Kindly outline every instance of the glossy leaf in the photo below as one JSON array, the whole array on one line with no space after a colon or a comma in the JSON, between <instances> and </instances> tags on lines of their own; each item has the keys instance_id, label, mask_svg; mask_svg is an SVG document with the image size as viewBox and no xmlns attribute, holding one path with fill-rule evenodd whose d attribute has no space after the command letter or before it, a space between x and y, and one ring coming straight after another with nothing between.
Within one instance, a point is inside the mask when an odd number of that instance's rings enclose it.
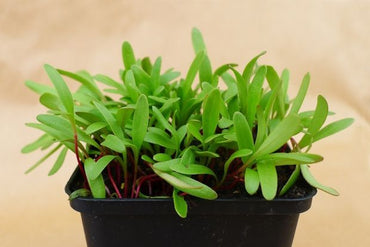
<instances>
[{"instance_id":1,"label":"glossy leaf","mask_svg":"<svg viewBox=\"0 0 370 247\"><path fill-rule=\"evenodd\" d=\"M115 135L116 135L120 138L124 138L124 135L121 126L117 123L116 119L106 106L105 107L102 103L95 101L97 102L94 102L95 107L97 108L103 117L105 121L109 126Z\"/></svg>"},{"instance_id":2,"label":"glossy leaf","mask_svg":"<svg viewBox=\"0 0 370 247\"><path fill-rule=\"evenodd\" d=\"M107 135L105 139L101 144L102 145L109 148L110 149L116 152L121 153L125 153L126 151L126 143L121 139L118 137L114 135Z\"/></svg>"},{"instance_id":3,"label":"glossy leaf","mask_svg":"<svg viewBox=\"0 0 370 247\"><path fill-rule=\"evenodd\" d=\"M327 137L336 133L347 128L348 127L354 122L354 119L350 118L347 118L333 122L329 124L323 128L314 136L313 140L314 142Z\"/></svg>"},{"instance_id":4,"label":"glossy leaf","mask_svg":"<svg viewBox=\"0 0 370 247\"><path fill-rule=\"evenodd\" d=\"M257 162L262 161L268 161L275 165L275 166L284 165L306 164L310 164L322 161L323 157L319 155L306 153L298 153L293 152L289 153L276 153L268 154L261 156L257 159Z\"/></svg>"},{"instance_id":5,"label":"glossy leaf","mask_svg":"<svg viewBox=\"0 0 370 247\"><path fill-rule=\"evenodd\" d=\"M109 165L111 161L117 157L113 155L105 155L96 161L94 166L90 168L89 177L94 180L100 175L101 175L104 169Z\"/></svg>"}]
</instances>

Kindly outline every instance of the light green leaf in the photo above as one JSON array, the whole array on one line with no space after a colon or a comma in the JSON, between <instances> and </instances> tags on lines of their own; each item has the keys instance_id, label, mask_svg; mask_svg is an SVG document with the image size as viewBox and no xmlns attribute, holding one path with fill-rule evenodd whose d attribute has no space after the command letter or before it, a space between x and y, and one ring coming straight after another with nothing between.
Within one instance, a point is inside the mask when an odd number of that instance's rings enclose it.
<instances>
[{"instance_id":1,"label":"light green leaf","mask_svg":"<svg viewBox=\"0 0 370 247\"><path fill-rule=\"evenodd\" d=\"M276 195L278 184L278 179L276 169L274 165L270 162L260 162L258 163L257 164L257 170L262 191L263 197L267 200L273 200Z\"/></svg>"},{"instance_id":2,"label":"light green leaf","mask_svg":"<svg viewBox=\"0 0 370 247\"><path fill-rule=\"evenodd\" d=\"M62 147L62 144L59 144L39 160L24 173L27 174L32 171L40 165L47 159Z\"/></svg>"},{"instance_id":3,"label":"light green leaf","mask_svg":"<svg viewBox=\"0 0 370 247\"><path fill-rule=\"evenodd\" d=\"M96 161L94 166L90 168L89 177L94 180L100 175L101 175L103 171L112 161L112 160L116 158L116 156L112 155L106 155L102 157L97 161Z\"/></svg>"},{"instance_id":4,"label":"light green leaf","mask_svg":"<svg viewBox=\"0 0 370 247\"><path fill-rule=\"evenodd\" d=\"M45 93L41 95L40 99L39 99L41 104L48 108L52 110L59 111L65 111L64 107L62 106L61 102L58 97L55 94Z\"/></svg>"},{"instance_id":5,"label":"light green leaf","mask_svg":"<svg viewBox=\"0 0 370 247\"><path fill-rule=\"evenodd\" d=\"M89 135L98 131L106 127L107 125L106 123L102 122L95 122L91 124L86 128L86 131L85 129L86 134L90 134Z\"/></svg>"},{"instance_id":6,"label":"light green leaf","mask_svg":"<svg viewBox=\"0 0 370 247\"><path fill-rule=\"evenodd\" d=\"M91 192L94 198L105 198L105 186L103 177L101 174L99 175L94 179L93 180L91 175L95 175L96 174L95 169L96 164L94 160L91 158L87 158L84 163L84 167Z\"/></svg>"},{"instance_id":7,"label":"light green leaf","mask_svg":"<svg viewBox=\"0 0 370 247\"><path fill-rule=\"evenodd\" d=\"M136 62L136 61L132 47L129 42L125 41L122 45L122 56L124 65L127 71L128 70L129 70L133 64L134 65Z\"/></svg>"},{"instance_id":8,"label":"light green leaf","mask_svg":"<svg viewBox=\"0 0 370 247\"><path fill-rule=\"evenodd\" d=\"M185 218L187 217L188 207L187 203L184 198L184 197L179 195L179 190L178 190L175 188L174 187L173 194L173 199L175 210L180 217Z\"/></svg>"},{"instance_id":9,"label":"light green leaf","mask_svg":"<svg viewBox=\"0 0 370 247\"><path fill-rule=\"evenodd\" d=\"M285 194L296 182L298 180L300 173L301 175L300 169L300 165L296 165L296 167L294 171L290 176L288 180L282 188L279 194L279 196L281 196Z\"/></svg>"},{"instance_id":10,"label":"light green leaf","mask_svg":"<svg viewBox=\"0 0 370 247\"><path fill-rule=\"evenodd\" d=\"M290 153L276 153L268 154L258 157L257 162L264 161L268 161L275 165L275 166L284 165L308 164L316 163L322 161L323 157L319 155L306 153L298 153L292 152Z\"/></svg>"},{"instance_id":11,"label":"light green leaf","mask_svg":"<svg viewBox=\"0 0 370 247\"><path fill-rule=\"evenodd\" d=\"M203 137L206 138L214 134L217 127L218 119L219 121L220 104L220 100L221 98L220 93L218 89L213 89L210 94L205 98L203 106L202 122L203 128Z\"/></svg>"},{"instance_id":12,"label":"light green leaf","mask_svg":"<svg viewBox=\"0 0 370 247\"><path fill-rule=\"evenodd\" d=\"M88 73L86 77L86 72L73 73L71 72L59 69L57 71L62 75L66 76L79 82L87 88L89 89L89 91L99 99L103 99L105 97L104 96L93 80L89 74Z\"/></svg>"},{"instance_id":13,"label":"light green leaf","mask_svg":"<svg viewBox=\"0 0 370 247\"><path fill-rule=\"evenodd\" d=\"M44 68L53 84L61 101L64 106L66 110L70 115L70 117L74 117L74 104L71 92L61 76L56 69L51 66L45 63Z\"/></svg>"},{"instance_id":14,"label":"light green leaf","mask_svg":"<svg viewBox=\"0 0 370 247\"><path fill-rule=\"evenodd\" d=\"M53 88L47 85L41 84L28 80L25 83L26 86L33 91L40 95L47 93L56 95L56 90Z\"/></svg>"},{"instance_id":15,"label":"light green leaf","mask_svg":"<svg viewBox=\"0 0 370 247\"><path fill-rule=\"evenodd\" d=\"M256 118L257 107L260 102L262 92L263 88L262 88L266 73L266 66L261 66L257 71L249 87L248 91L247 114L247 120L249 124L249 126L254 126L254 122Z\"/></svg>"},{"instance_id":16,"label":"light green leaf","mask_svg":"<svg viewBox=\"0 0 370 247\"><path fill-rule=\"evenodd\" d=\"M147 132L149 116L149 108L147 99L145 95L141 95L138 100L136 106L136 107L133 118L132 140L134 145L136 146L139 151L144 140L144 138Z\"/></svg>"},{"instance_id":17,"label":"light green leaf","mask_svg":"<svg viewBox=\"0 0 370 247\"><path fill-rule=\"evenodd\" d=\"M175 149L179 148L173 138L172 140L169 135L164 131L158 128L152 127L150 127L144 138L145 142L147 142L165 147L166 148Z\"/></svg>"},{"instance_id":18,"label":"light green leaf","mask_svg":"<svg viewBox=\"0 0 370 247\"><path fill-rule=\"evenodd\" d=\"M252 154L253 151L249 149L241 149L236 151L228 158L229 159L225 162L224 167L224 171L223 176L220 183L221 185L225 179L227 175L228 170L232 162L237 158L247 157Z\"/></svg>"},{"instance_id":19,"label":"light green leaf","mask_svg":"<svg viewBox=\"0 0 370 247\"><path fill-rule=\"evenodd\" d=\"M246 66L243 72L243 78L248 82L249 82L252 75L257 61L259 57L260 57L265 54L266 54L266 51L263 51L251 60Z\"/></svg>"},{"instance_id":20,"label":"light green leaf","mask_svg":"<svg viewBox=\"0 0 370 247\"><path fill-rule=\"evenodd\" d=\"M82 188L77 190L76 190L72 192L69 196L69 200L71 200L75 199L79 197L86 197L90 195L91 193L88 189Z\"/></svg>"},{"instance_id":21,"label":"light green leaf","mask_svg":"<svg viewBox=\"0 0 370 247\"><path fill-rule=\"evenodd\" d=\"M216 178L217 178L216 174L209 168L203 165L195 164L188 164L185 166L180 163L173 163L175 164L171 164L170 167L171 170L181 174L190 175L194 175L205 174L210 175Z\"/></svg>"},{"instance_id":22,"label":"light green leaf","mask_svg":"<svg viewBox=\"0 0 370 247\"><path fill-rule=\"evenodd\" d=\"M245 188L248 193L248 194L253 195L257 192L258 189L260 184L258 172L255 170L250 168L246 168L245 171L244 180L245 184Z\"/></svg>"},{"instance_id":23,"label":"light green leaf","mask_svg":"<svg viewBox=\"0 0 370 247\"><path fill-rule=\"evenodd\" d=\"M52 137L51 136L47 134L43 134L43 135L33 142L29 144L28 144L22 148L21 152L24 153L29 153L45 146L49 145L54 142Z\"/></svg>"},{"instance_id":24,"label":"light green leaf","mask_svg":"<svg viewBox=\"0 0 370 247\"><path fill-rule=\"evenodd\" d=\"M103 146L107 147L112 150L119 153L126 153L126 147L125 142L121 139L114 135L107 135L105 139L101 144Z\"/></svg>"},{"instance_id":25,"label":"light green leaf","mask_svg":"<svg viewBox=\"0 0 370 247\"><path fill-rule=\"evenodd\" d=\"M119 126L115 118L108 108L100 102L95 101L94 104L103 117L105 121L109 126L114 134L118 136L120 138L124 138L124 135L121 126Z\"/></svg>"},{"instance_id":26,"label":"light green leaf","mask_svg":"<svg viewBox=\"0 0 370 247\"><path fill-rule=\"evenodd\" d=\"M162 172L166 172L167 173L172 171L172 169L170 167L171 165L176 164L180 164L181 160L178 158L174 159L172 159L158 162L153 165L153 168Z\"/></svg>"},{"instance_id":27,"label":"light green leaf","mask_svg":"<svg viewBox=\"0 0 370 247\"><path fill-rule=\"evenodd\" d=\"M312 142L312 137L318 132L325 122L328 115L328 106L327 102L323 96L319 95L317 99L317 103L314 115L308 127L307 132L303 137L299 143L299 146L303 147L308 145Z\"/></svg>"},{"instance_id":28,"label":"light green leaf","mask_svg":"<svg viewBox=\"0 0 370 247\"><path fill-rule=\"evenodd\" d=\"M275 151L285 144L291 137L298 133L301 129L301 125L299 116L295 114L290 114L277 125L270 134L261 145L259 149L255 152L254 156L257 157L258 155L262 155L274 152Z\"/></svg>"},{"instance_id":29,"label":"light green leaf","mask_svg":"<svg viewBox=\"0 0 370 247\"><path fill-rule=\"evenodd\" d=\"M290 112L290 114L294 113L297 114L299 110L300 109L306 95L310 82L310 75L308 72L304 77L301 84L300 88L297 95L293 101L292 106Z\"/></svg>"},{"instance_id":30,"label":"light green leaf","mask_svg":"<svg viewBox=\"0 0 370 247\"><path fill-rule=\"evenodd\" d=\"M163 153L158 153L154 155L153 158L155 161L159 162L168 161L172 159L172 158L169 154Z\"/></svg>"},{"instance_id":31,"label":"light green leaf","mask_svg":"<svg viewBox=\"0 0 370 247\"><path fill-rule=\"evenodd\" d=\"M314 136L313 141L314 142L329 136L334 134L340 131L345 129L351 125L354 121L354 119L350 118L345 118L331 123L326 126L323 128Z\"/></svg>"},{"instance_id":32,"label":"light green leaf","mask_svg":"<svg viewBox=\"0 0 370 247\"><path fill-rule=\"evenodd\" d=\"M332 195L337 196L340 194L334 189L330 187L320 184L313 176L310 171L308 166L306 165L301 165L301 171L304 178L310 185L316 188L326 192Z\"/></svg>"},{"instance_id":33,"label":"light green leaf","mask_svg":"<svg viewBox=\"0 0 370 247\"><path fill-rule=\"evenodd\" d=\"M248 123L245 117L242 113L238 112L235 112L233 118L236 136L239 149L243 149L248 148L246 149L255 150L254 143L252 132Z\"/></svg>"},{"instance_id":34,"label":"light green leaf","mask_svg":"<svg viewBox=\"0 0 370 247\"><path fill-rule=\"evenodd\" d=\"M68 149L67 147L64 147L60 153L58 157L51 170L50 170L48 174L49 176L53 175L60 169L64 162Z\"/></svg>"},{"instance_id":35,"label":"light green leaf","mask_svg":"<svg viewBox=\"0 0 370 247\"><path fill-rule=\"evenodd\" d=\"M196 56L192 63L193 64L191 64L185 79L183 83L184 93L185 97L187 95L191 88L196 75L202 62L204 58L205 54L204 52L199 52Z\"/></svg>"}]
</instances>

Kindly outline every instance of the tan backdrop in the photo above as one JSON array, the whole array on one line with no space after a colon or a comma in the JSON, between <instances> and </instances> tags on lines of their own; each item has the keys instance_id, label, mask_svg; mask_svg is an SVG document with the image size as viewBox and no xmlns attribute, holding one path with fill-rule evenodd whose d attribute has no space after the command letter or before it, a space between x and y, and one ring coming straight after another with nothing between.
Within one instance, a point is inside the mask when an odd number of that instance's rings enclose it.
<instances>
[{"instance_id":1,"label":"tan backdrop","mask_svg":"<svg viewBox=\"0 0 370 247\"><path fill-rule=\"evenodd\" d=\"M27 79L49 83L41 66L46 63L69 70L87 69L94 74L102 72L117 78L117 72L121 65L120 45L125 40L130 40L138 56L149 55L153 58L161 54L165 67L173 66L184 73L193 57L190 39L191 28L197 26L203 31L214 66L229 62L244 63L265 49L268 53L260 61L276 66L279 71L286 67L291 70L292 92L296 90L305 72L310 71L312 80L308 106L314 107L317 94L325 94L330 104L330 109L338 114L331 119L350 116L356 119L355 125L344 132L319 143L313 150L324 154L325 160L313 167L313 172L319 180L338 189L341 193L341 197L333 197L321 192L315 197L312 209L301 216L294 243L296 247L338 246L370 246L370 195L369 146L370 94L369 71L370 49L370 1L341 0L267 1L203 1L153 1L58 1L38 0L30 1L0 0L0 137L1 166L0 177L0 246L85 246L79 215L70 208L63 187L75 165L73 158L54 178L46 175L53 161L45 163L41 168L26 176L24 172L41 154L20 155L20 148L38 136L39 132L25 127L23 123L33 121L36 114L44 111L38 104L37 96L27 90L22 83Z\"/></svg>"}]
</instances>

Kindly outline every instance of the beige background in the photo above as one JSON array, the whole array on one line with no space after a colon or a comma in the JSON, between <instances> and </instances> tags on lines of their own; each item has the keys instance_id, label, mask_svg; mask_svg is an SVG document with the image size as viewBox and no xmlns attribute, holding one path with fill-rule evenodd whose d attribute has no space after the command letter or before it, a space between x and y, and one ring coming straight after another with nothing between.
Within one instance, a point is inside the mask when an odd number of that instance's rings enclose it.
<instances>
[{"instance_id":1,"label":"beige background","mask_svg":"<svg viewBox=\"0 0 370 247\"><path fill-rule=\"evenodd\" d=\"M294 243L296 247L323 246L370 246L370 170L370 125L370 72L369 68L370 52L370 1L321 0L287 1L216 1L66 1L26 1L0 0L0 137L1 170L0 175L0 246L85 246L79 215L70 208L63 187L75 165L73 159L54 177L47 176L52 160L28 176L23 173L41 154L20 155L20 148L38 136L39 132L25 127L23 123L33 121L36 115L44 110L39 106L37 96L24 87L23 82L27 79L49 83L41 66L46 63L69 70L87 69L93 73L105 73L116 78L121 64L120 45L125 40L130 40L138 56L150 55L153 59L160 54L163 58L165 67L173 66L184 73L193 58L189 32L193 26L199 27L203 32L214 67L227 62L245 63L255 55L264 50L268 52L261 61L275 66L280 71L286 67L291 70L292 92L296 90L305 72L310 71L312 80L307 106L313 107L318 93L327 96L331 110L337 113L332 119L350 116L356 119L355 124L343 133L318 143L313 150L324 154L325 160L321 163L313 166L313 172L319 180L338 189L341 193L341 197L333 197L321 192L314 199L312 209L301 216Z\"/></svg>"}]
</instances>

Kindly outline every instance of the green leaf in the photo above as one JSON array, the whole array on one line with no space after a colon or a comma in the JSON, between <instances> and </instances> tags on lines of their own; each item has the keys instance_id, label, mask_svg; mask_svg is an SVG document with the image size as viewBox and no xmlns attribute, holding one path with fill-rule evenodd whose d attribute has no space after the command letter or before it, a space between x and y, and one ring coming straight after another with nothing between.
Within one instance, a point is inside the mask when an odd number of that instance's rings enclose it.
<instances>
[{"instance_id":1,"label":"green leaf","mask_svg":"<svg viewBox=\"0 0 370 247\"><path fill-rule=\"evenodd\" d=\"M95 122L91 124L86 128L86 131L85 129L86 134L90 134L89 135L94 133L106 127L107 125L106 123L102 122Z\"/></svg>"},{"instance_id":2,"label":"green leaf","mask_svg":"<svg viewBox=\"0 0 370 247\"><path fill-rule=\"evenodd\" d=\"M293 101L292 106L290 112L290 114L293 113L297 114L302 104L307 93L310 82L310 75L308 72L304 77L301 84L300 88L297 95Z\"/></svg>"},{"instance_id":3,"label":"green leaf","mask_svg":"<svg viewBox=\"0 0 370 247\"><path fill-rule=\"evenodd\" d=\"M47 159L62 147L62 144L60 144L58 145L44 156L39 160L24 173L27 174L34 170L36 168L40 165Z\"/></svg>"},{"instance_id":4,"label":"green leaf","mask_svg":"<svg viewBox=\"0 0 370 247\"><path fill-rule=\"evenodd\" d=\"M49 145L54 142L53 138L50 135L46 134L41 135L38 139L33 142L29 144L28 144L22 148L21 152L24 153L29 153L45 146Z\"/></svg>"},{"instance_id":5,"label":"green leaf","mask_svg":"<svg viewBox=\"0 0 370 247\"><path fill-rule=\"evenodd\" d=\"M192 63L193 64L191 64L185 79L183 83L184 93L185 97L191 89L192 85L193 82L201 64L204 58L205 54L204 52L199 52L196 56Z\"/></svg>"},{"instance_id":6,"label":"green leaf","mask_svg":"<svg viewBox=\"0 0 370 247\"><path fill-rule=\"evenodd\" d=\"M227 175L228 170L232 162L237 158L247 157L252 154L253 151L249 149L241 149L236 151L228 158L229 159L225 162L224 167L224 171L223 176L220 183L221 185L225 179Z\"/></svg>"},{"instance_id":7,"label":"green leaf","mask_svg":"<svg viewBox=\"0 0 370 247\"><path fill-rule=\"evenodd\" d=\"M67 147L64 147L60 153L58 157L51 170L50 170L48 174L49 176L53 175L60 169L64 162L68 149Z\"/></svg>"},{"instance_id":8,"label":"green leaf","mask_svg":"<svg viewBox=\"0 0 370 247\"><path fill-rule=\"evenodd\" d=\"M108 86L110 86L117 89L120 93L120 94L124 95L128 92L126 92L126 87L122 84L105 75L101 74L99 74L95 76L94 75L94 79Z\"/></svg>"},{"instance_id":9,"label":"green leaf","mask_svg":"<svg viewBox=\"0 0 370 247\"><path fill-rule=\"evenodd\" d=\"M125 41L122 45L122 56L124 65L127 71L128 70L129 70L133 64L134 65L136 62L136 61L132 47L129 42Z\"/></svg>"},{"instance_id":10,"label":"green leaf","mask_svg":"<svg viewBox=\"0 0 370 247\"><path fill-rule=\"evenodd\" d=\"M300 165L296 165L296 167L294 171L291 175L288 180L282 188L279 194L279 196L281 196L285 194L296 182L298 180L300 173L301 175L300 169Z\"/></svg>"},{"instance_id":11,"label":"green leaf","mask_svg":"<svg viewBox=\"0 0 370 247\"><path fill-rule=\"evenodd\" d=\"M147 99L145 95L141 95L138 100L136 106L136 107L133 118L132 140L134 145L136 146L139 151L144 140L144 138L147 132L149 116L149 108Z\"/></svg>"},{"instance_id":12,"label":"green leaf","mask_svg":"<svg viewBox=\"0 0 370 247\"><path fill-rule=\"evenodd\" d=\"M326 126L323 128L314 136L313 141L314 142L327 137L336 133L347 128L348 127L354 122L354 119L350 118L345 118L331 123Z\"/></svg>"},{"instance_id":13,"label":"green leaf","mask_svg":"<svg viewBox=\"0 0 370 247\"><path fill-rule=\"evenodd\" d=\"M209 168L203 165L195 164L188 164L185 166L180 163L173 163L175 164L171 164L170 167L171 170L181 174L190 175L194 175L205 174L210 175L216 178L217 178L216 174Z\"/></svg>"},{"instance_id":14,"label":"green leaf","mask_svg":"<svg viewBox=\"0 0 370 247\"><path fill-rule=\"evenodd\" d=\"M57 70L59 73L59 74L66 76L79 82L87 88L89 89L89 93L90 92L96 97L99 99L103 99L104 97L104 96L93 80L92 78L88 78L91 76L88 74L89 77L83 75L86 75L82 72L78 73L74 73L67 71L59 69Z\"/></svg>"},{"instance_id":15,"label":"green leaf","mask_svg":"<svg viewBox=\"0 0 370 247\"><path fill-rule=\"evenodd\" d=\"M160 57L158 57L155 62L153 66L151 74L152 89L153 93L160 85L160 73L162 61L162 58Z\"/></svg>"},{"instance_id":16,"label":"green leaf","mask_svg":"<svg viewBox=\"0 0 370 247\"><path fill-rule=\"evenodd\" d=\"M240 107L240 112L244 113L242 114L247 114L247 111L248 97L245 96L248 95L248 84L247 82L238 71L233 68L229 68L233 71L236 78L237 85L238 91L238 96Z\"/></svg>"},{"instance_id":17,"label":"green leaf","mask_svg":"<svg viewBox=\"0 0 370 247\"><path fill-rule=\"evenodd\" d=\"M179 190L178 190L174 188L173 193L173 199L175 210L180 217L185 218L187 217L188 207L187 203L184 198L184 197L179 195Z\"/></svg>"},{"instance_id":18,"label":"green leaf","mask_svg":"<svg viewBox=\"0 0 370 247\"><path fill-rule=\"evenodd\" d=\"M167 121L161 112L157 107L153 106L152 108L153 112L153 114L157 120L161 125L161 126L169 131L173 135L177 135L176 129Z\"/></svg>"},{"instance_id":19,"label":"green leaf","mask_svg":"<svg viewBox=\"0 0 370 247\"><path fill-rule=\"evenodd\" d=\"M243 78L248 82L249 82L251 77L253 73L254 68L259 57L260 57L265 54L266 54L266 51L263 51L251 60L246 66L243 72Z\"/></svg>"},{"instance_id":20,"label":"green leaf","mask_svg":"<svg viewBox=\"0 0 370 247\"><path fill-rule=\"evenodd\" d=\"M310 185L314 187L330 194L336 196L340 195L339 194L336 190L330 187L320 184L313 176L310 171L308 166L306 165L301 165L301 171L304 178Z\"/></svg>"},{"instance_id":21,"label":"green leaf","mask_svg":"<svg viewBox=\"0 0 370 247\"><path fill-rule=\"evenodd\" d=\"M201 123L199 121L195 120L190 120L187 124L187 128L188 132L198 140L201 142L203 142L203 137L200 133L199 130L200 132Z\"/></svg>"},{"instance_id":22,"label":"green leaf","mask_svg":"<svg viewBox=\"0 0 370 247\"><path fill-rule=\"evenodd\" d=\"M267 69L266 78L268 82L271 89L273 89L276 87L282 87L282 81L279 77L279 76L275 70L272 66L267 66ZM277 97L276 109L281 119L285 116L284 97L283 92L284 94L283 90L279 89L278 92L279 90Z\"/></svg>"},{"instance_id":23,"label":"green leaf","mask_svg":"<svg viewBox=\"0 0 370 247\"><path fill-rule=\"evenodd\" d=\"M248 149L253 150L255 149L254 144L252 132L247 121L245 117L242 113L238 112L235 112L233 118L234 124L237 141L239 149L243 149L247 148Z\"/></svg>"},{"instance_id":24,"label":"green leaf","mask_svg":"<svg viewBox=\"0 0 370 247\"><path fill-rule=\"evenodd\" d=\"M206 47L201 33L199 29L195 28L193 28L192 31L192 42L194 50L196 54L202 51L206 51Z\"/></svg>"},{"instance_id":25,"label":"green leaf","mask_svg":"<svg viewBox=\"0 0 370 247\"><path fill-rule=\"evenodd\" d=\"M179 148L178 147L177 143L172 139L170 137L166 132L158 128L152 127L150 127L144 138L145 141L153 144L162 146L166 148L175 149Z\"/></svg>"},{"instance_id":26,"label":"green leaf","mask_svg":"<svg viewBox=\"0 0 370 247\"><path fill-rule=\"evenodd\" d=\"M289 153L276 153L268 154L261 156L257 159L257 162L264 161L268 161L275 165L275 166L284 165L308 164L316 163L322 161L323 157L319 155L306 153L298 153L293 152Z\"/></svg>"},{"instance_id":27,"label":"green leaf","mask_svg":"<svg viewBox=\"0 0 370 247\"><path fill-rule=\"evenodd\" d=\"M255 153L254 156L257 157L258 155L262 155L274 152L275 151L285 144L291 137L298 133L301 129L301 125L299 116L294 114L290 114L278 124L268 136Z\"/></svg>"},{"instance_id":28,"label":"green leaf","mask_svg":"<svg viewBox=\"0 0 370 247\"><path fill-rule=\"evenodd\" d=\"M97 161L96 161L94 166L91 168L90 169L89 175L90 179L96 180L95 179L99 177L98 176L102 174L103 170L112 162L112 160L116 158L116 156L112 155L106 155L102 157Z\"/></svg>"},{"instance_id":29,"label":"green leaf","mask_svg":"<svg viewBox=\"0 0 370 247\"><path fill-rule=\"evenodd\" d=\"M203 106L202 122L203 128L203 137L206 138L214 134L219 120L220 97L220 93L218 89L215 89L211 91L211 92L205 99Z\"/></svg>"},{"instance_id":30,"label":"green leaf","mask_svg":"<svg viewBox=\"0 0 370 247\"><path fill-rule=\"evenodd\" d=\"M127 88L128 96L134 101L132 102L136 102L140 94L141 93L139 89L137 88L135 79L134 74L132 71L133 70L130 70L126 72L125 77L125 84Z\"/></svg>"},{"instance_id":31,"label":"green leaf","mask_svg":"<svg viewBox=\"0 0 370 247\"><path fill-rule=\"evenodd\" d=\"M70 115L70 117L74 117L74 104L72 95L68 87L61 76L56 69L51 66L45 63L44 68L53 84L61 101L64 106L66 110Z\"/></svg>"},{"instance_id":32,"label":"green leaf","mask_svg":"<svg viewBox=\"0 0 370 247\"><path fill-rule=\"evenodd\" d=\"M91 193L88 189L82 188L77 190L76 190L72 192L69 196L69 200L71 200L75 199L79 197L88 197Z\"/></svg>"},{"instance_id":33,"label":"green leaf","mask_svg":"<svg viewBox=\"0 0 370 247\"><path fill-rule=\"evenodd\" d=\"M87 179L90 187L91 192L94 198L105 198L105 186L103 177L101 174L99 175L94 179L93 180L92 175L95 176L96 174L95 168L96 164L94 160L91 158L87 158L84 163L84 167L86 174Z\"/></svg>"},{"instance_id":34,"label":"green leaf","mask_svg":"<svg viewBox=\"0 0 370 247\"><path fill-rule=\"evenodd\" d=\"M172 158L169 154L163 153L158 153L154 155L153 158L155 161L159 162L168 161L172 159Z\"/></svg>"},{"instance_id":35,"label":"green leaf","mask_svg":"<svg viewBox=\"0 0 370 247\"><path fill-rule=\"evenodd\" d=\"M264 141L266 137L267 131L267 127L265 119L263 115L263 110L260 108L258 108L257 111L257 124L258 122L257 129L257 134L255 144L255 148L258 149Z\"/></svg>"},{"instance_id":36,"label":"green leaf","mask_svg":"<svg viewBox=\"0 0 370 247\"><path fill-rule=\"evenodd\" d=\"M273 200L276 195L278 184L278 179L276 169L274 165L270 162L260 162L258 163L257 164L257 170L262 191L263 197L267 200Z\"/></svg>"},{"instance_id":37,"label":"green leaf","mask_svg":"<svg viewBox=\"0 0 370 247\"><path fill-rule=\"evenodd\" d=\"M64 106L63 108L59 99L55 94L45 93L41 95L40 99L39 99L41 104L48 108L52 110L59 111L65 111Z\"/></svg>"},{"instance_id":38,"label":"green leaf","mask_svg":"<svg viewBox=\"0 0 370 247\"><path fill-rule=\"evenodd\" d=\"M262 92L263 88L262 88L266 73L266 66L261 66L257 71L249 87L248 91L247 114L247 120L249 124L249 126L254 126L254 122L256 118L257 107L260 102Z\"/></svg>"},{"instance_id":39,"label":"green leaf","mask_svg":"<svg viewBox=\"0 0 370 247\"><path fill-rule=\"evenodd\" d=\"M257 171L250 168L247 168L246 167L244 176L245 188L248 193L248 194L253 195L257 192L258 189L260 184L258 172Z\"/></svg>"},{"instance_id":40,"label":"green leaf","mask_svg":"<svg viewBox=\"0 0 370 247\"><path fill-rule=\"evenodd\" d=\"M56 95L56 93L55 89L47 85L40 84L29 80L28 79L25 83L26 86L33 91L40 95L47 93Z\"/></svg>"},{"instance_id":41,"label":"green leaf","mask_svg":"<svg viewBox=\"0 0 370 247\"><path fill-rule=\"evenodd\" d=\"M179 174L175 172L167 173L162 172L154 168L154 172L159 176L165 180L174 187L179 190L191 195L204 199L213 200L217 198L217 193L212 189L206 185L192 178L185 175Z\"/></svg>"},{"instance_id":42,"label":"green leaf","mask_svg":"<svg viewBox=\"0 0 370 247\"><path fill-rule=\"evenodd\" d=\"M167 173L172 171L170 167L170 166L174 164L178 164L182 161L178 158L176 159L172 159L158 162L153 165L153 169L154 169L158 170L162 172L166 172Z\"/></svg>"},{"instance_id":43,"label":"green leaf","mask_svg":"<svg viewBox=\"0 0 370 247\"><path fill-rule=\"evenodd\" d=\"M101 114L103 117L105 121L109 126L114 134L121 138L124 138L124 135L121 126L119 126L115 118L108 108L100 102L94 101L96 102L93 102L95 106Z\"/></svg>"},{"instance_id":44,"label":"green leaf","mask_svg":"<svg viewBox=\"0 0 370 247\"><path fill-rule=\"evenodd\" d=\"M126 153L126 146L124 141L118 137L114 135L107 135L105 139L101 144L102 145L109 148L110 149L116 152L121 153Z\"/></svg>"},{"instance_id":45,"label":"green leaf","mask_svg":"<svg viewBox=\"0 0 370 247\"><path fill-rule=\"evenodd\" d=\"M304 147L310 144L314 135L316 135L325 122L328 115L328 106L327 102L324 97L323 98L320 94L317 99L317 103L314 115L308 127L307 132L303 137L299 143L299 147Z\"/></svg>"}]
</instances>

